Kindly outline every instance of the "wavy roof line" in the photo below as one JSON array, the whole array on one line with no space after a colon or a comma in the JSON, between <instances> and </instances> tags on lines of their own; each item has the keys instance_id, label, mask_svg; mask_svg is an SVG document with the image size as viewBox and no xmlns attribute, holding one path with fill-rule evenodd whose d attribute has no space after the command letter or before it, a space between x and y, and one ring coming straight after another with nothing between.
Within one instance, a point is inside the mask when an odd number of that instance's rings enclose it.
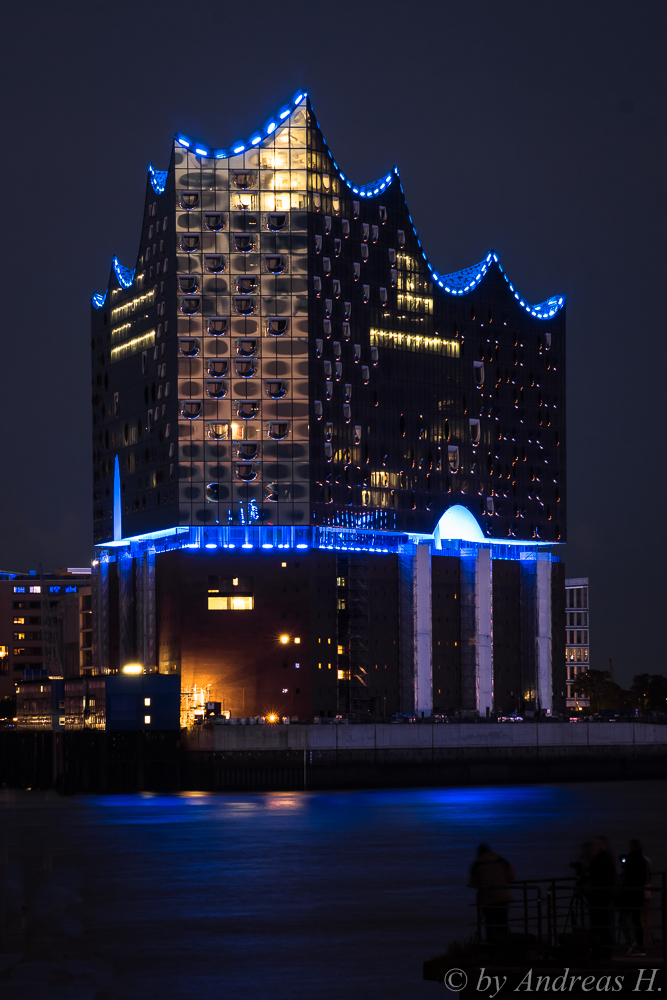
<instances>
[{"instance_id":1,"label":"wavy roof line","mask_svg":"<svg viewBox=\"0 0 667 1000\"><path fill-rule=\"evenodd\" d=\"M499 262L497 254L493 250L478 264L444 275L438 273L428 259L409 211L408 217L421 252L434 281L441 290L452 296L460 296L468 294L480 283L492 264L496 262L519 306L535 318L543 320L552 318L565 304L565 296L553 296L537 304L528 304L515 289ZM307 91L299 91L290 104L286 105L247 141L239 141L228 148L215 149L190 139L181 133L176 133L175 138L179 145L204 158L224 159L244 152L257 146L272 134L280 124L291 116L294 111L307 97ZM365 198L377 197L384 192L394 179L398 179L399 170L397 166L374 182L363 185L354 185L340 169L335 159L331 153L334 168L352 193ZM136 272L124 267L115 256L112 263L119 284L124 288L131 287ZM156 194L164 193L168 172L156 170L150 162L148 170L151 185ZM108 290L102 295L97 293L92 296L92 303L95 308L103 308ZM328 148L320 127L316 119L323 143ZM405 192L399 179L400 190L405 201Z\"/></svg>"}]
</instances>

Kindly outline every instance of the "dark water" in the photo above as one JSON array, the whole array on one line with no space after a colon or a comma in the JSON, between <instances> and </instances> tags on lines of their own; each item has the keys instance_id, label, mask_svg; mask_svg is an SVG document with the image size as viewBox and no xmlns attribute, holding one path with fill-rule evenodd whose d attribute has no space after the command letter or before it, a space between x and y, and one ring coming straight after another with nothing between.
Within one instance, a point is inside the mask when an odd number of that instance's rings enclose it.
<instances>
[{"instance_id":1,"label":"dark water","mask_svg":"<svg viewBox=\"0 0 667 1000\"><path fill-rule=\"evenodd\" d=\"M151 795L62 799L42 793L5 793L0 800L0 837L3 884L3 952L20 951L26 956L9 981L0 982L0 996L8 1000L180 998L391 998L442 996L442 986L421 981L421 961L469 934L471 891L464 886L475 845L484 837L514 864L519 878L567 875L581 841L595 834L608 833L618 853L630 837L640 837L655 870L667 868L667 781L554 786L360 792L235 795ZM23 931L18 910L25 906Z\"/></svg>"}]
</instances>

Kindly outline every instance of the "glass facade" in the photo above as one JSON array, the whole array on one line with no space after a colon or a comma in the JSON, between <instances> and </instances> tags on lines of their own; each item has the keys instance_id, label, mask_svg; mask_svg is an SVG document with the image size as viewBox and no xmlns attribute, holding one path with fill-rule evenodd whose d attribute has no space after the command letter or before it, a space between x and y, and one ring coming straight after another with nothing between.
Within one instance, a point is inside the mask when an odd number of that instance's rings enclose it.
<instances>
[{"instance_id":1,"label":"glass facade","mask_svg":"<svg viewBox=\"0 0 667 1000\"><path fill-rule=\"evenodd\" d=\"M140 250L134 272L114 263L107 293L93 298L94 530L96 544L182 527L293 527L431 533L444 511L455 504L467 507L489 539L547 543L565 540L565 312L562 298L529 307L513 288L493 252L472 268L444 276L432 270L413 225L396 169L366 188L353 187L332 158L306 96L240 152L211 150L176 137L168 171L150 171Z\"/></svg>"},{"instance_id":2,"label":"glass facade","mask_svg":"<svg viewBox=\"0 0 667 1000\"><path fill-rule=\"evenodd\" d=\"M577 676L591 669L589 641L589 611L588 578L565 580L565 611L566 639L565 653L566 661L567 706L572 708L589 706L589 700L576 696L572 688Z\"/></svg>"}]
</instances>

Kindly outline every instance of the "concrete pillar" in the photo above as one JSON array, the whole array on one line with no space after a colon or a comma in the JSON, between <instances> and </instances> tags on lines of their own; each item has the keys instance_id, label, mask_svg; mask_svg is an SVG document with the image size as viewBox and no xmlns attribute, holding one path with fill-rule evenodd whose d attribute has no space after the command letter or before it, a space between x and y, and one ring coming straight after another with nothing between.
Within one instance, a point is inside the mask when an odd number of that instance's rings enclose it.
<instances>
[{"instance_id":1,"label":"concrete pillar","mask_svg":"<svg viewBox=\"0 0 667 1000\"><path fill-rule=\"evenodd\" d=\"M415 693L415 711L419 715L430 716L433 706L432 652L431 583L431 558L430 545L417 545L413 561L413 590L415 667L414 671Z\"/></svg>"},{"instance_id":2,"label":"concrete pillar","mask_svg":"<svg viewBox=\"0 0 667 1000\"><path fill-rule=\"evenodd\" d=\"M492 633L492 573L490 549L478 549L476 572L476 693L477 711L482 717L494 711L494 679Z\"/></svg>"},{"instance_id":3,"label":"concrete pillar","mask_svg":"<svg viewBox=\"0 0 667 1000\"><path fill-rule=\"evenodd\" d=\"M538 553L536 567L536 630L535 641L537 696L537 704L539 709L550 711L553 707L552 692L552 630L551 607L551 559L548 553Z\"/></svg>"}]
</instances>

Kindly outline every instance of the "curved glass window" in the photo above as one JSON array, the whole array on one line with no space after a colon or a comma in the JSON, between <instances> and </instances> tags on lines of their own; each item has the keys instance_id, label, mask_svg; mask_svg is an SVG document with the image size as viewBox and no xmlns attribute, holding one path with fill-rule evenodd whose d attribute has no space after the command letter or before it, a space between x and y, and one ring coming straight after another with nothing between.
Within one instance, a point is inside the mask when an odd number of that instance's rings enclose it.
<instances>
[{"instance_id":1,"label":"curved glass window","mask_svg":"<svg viewBox=\"0 0 667 1000\"><path fill-rule=\"evenodd\" d=\"M239 418L246 419L251 419L255 417L259 411L259 403L254 400L236 400L236 413Z\"/></svg>"},{"instance_id":2,"label":"curved glass window","mask_svg":"<svg viewBox=\"0 0 667 1000\"><path fill-rule=\"evenodd\" d=\"M180 235L179 246L183 252L190 253L197 251L200 245L200 239L199 234L184 233Z\"/></svg>"},{"instance_id":3,"label":"curved glass window","mask_svg":"<svg viewBox=\"0 0 667 1000\"><path fill-rule=\"evenodd\" d=\"M255 443L251 443L245 442L236 446L236 453L238 458L245 461L253 461L257 456L259 444Z\"/></svg>"},{"instance_id":4,"label":"curved glass window","mask_svg":"<svg viewBox=\"0 0 667 1000\"><path fill-rule=\"evenodd\" d=\"M475 381L478 386L483 386L485 379L485 374L484 363L480 361L473 362L474 367L474 371Z\"/></svg>"},{"instance_id":5,"label":"curved glass window","mask_svg":"<svg viewBox=\"0 0 667 1000\"><path fill-rule=\"evenodd\" d=\"M283 271L285 266L283 256L282 254L265 254L264 261L265 259L265 268L268 273L277 274Z\"/></svg>"},{"instance_id":6,"label":"curved glass window","mask_svg":"<svg viewBox=\"0 0 667 1000\"><path fill-rule=\"evenodd\" d=\"M234 233L233 236L234 247L237 252L244 253L250 253L254 248L254 235L250 233Z\"/></svg>"},{"instance_id":7,"label":"curved glass window","mask_svg":"<svg viewBox=\"0 0 667 1000\"><path fill-rule=\"evenodd\" d=\"M200 341L196 338L179 338L179 351L182 356L189 358L197 356L200 350Z\"/></svg>"},{"instance_id":8,"label":"curved glass window","mask_svg":"<svg viewBox=\"0 0 667 1000\"><path fill-rule=\"evenodd\" d=\"M229 435L228 433L229 425L223 422L210 422L207 427L207 435L210 440L218 441L221 440L227 440Z\"/></svg>"},{"instance_id":9,"label":"curved glass window","mask_svg":"<svg viewBox=\"0 0 667 1000\"><path fill-rule=\"evenodd\" d=\"M221 399L225 397L227 392L227 387L225 381L221 379L214 380L206 380L206 393L210 398Z\"/></svg>"},{"instance_id":10,"label":"curved glass window","mask_svg":"<svg viewBox=\"0 0 667 1000\"><path fill-rule=\"evenodd\" d=\"M480 423L479 419L470 419L469 422L471 438L473 445L479 444L480 440L481 432Z\"/></svg>"},{"instance_id":11,"label":"curved glass window","mask_svg":"<svg viewBox=\"0 0 667 1000\"><path fill-rule=\"evenodd\" d=\"M265 500L269 502L278 502L278 483L268 483L265 487Z\"/></svg>"},{"instance_id":12,"label":"curved glass window","mask_svg":"<svg viewBox=\"0 0 667 1000\"><path fill-rule=\"evenodd\" d=\"M267 395L271 398L275 399L283 397L286 393L287 389L284 380L267 380L265 384L265 388Z\"/></svg>"},{"instance_id":13,"label":"curved glass window","mask_svg":"<svg viewBox=\"0 0 667 1000\"><path fill-rule=\"evenodd\" d=\"M251 294L257 291L258 283L256 276L251 275L241 276L236 278L236 287L238 292L244 294Z\"/></svg>"},{"instance_id":14,"label":"curved glass window","mask_svg":"<svg viewBox=\"0 0 667 1000\"><path fill-rule=\"evenodd\" d=\"M274 440L282 440L286 438L289 432L289 423L286 421L271 421L269 423L267 432L269 437Z\"/></svg>"},{"instance_id":15,"label":"curved glass window","mask_svg":"<svg viewBox=\"0 0 667 1000\"><path fill-rule=\"evenodd\" d=\"M267 229L273 232L281 231L285 227L287 220L287 215L284 213L270 213L267 217L266 223Z\"/></svg>"},{"instance_id":16,"label":"curved glass window","mask_svg":"<svg viewBox=\"0 0 667 1000\"><path fill-rule=\"evenodd\" d=\"M209 335L217 337L226 333L228 325L228 321L227 318L221 317L213 317L208 320L207 329Z\"/></svg>"},{"instance_id":17,"label":"curved glass window","mask_svg":"<svg viewBox=\"0 0 667 1000\"><path fill-rule=\"evenodd\" d=\"M279 337L285 334L288 328L288 319L281 317L269 317L267 321L267 326L266 331L269 336Z\"/></svg>"},{"instance_id":18,"label":"curved glass window","mask_svg":"<svg viewBox=\"0 0 667 1000\"><path fill-rule=\"evenodd\" d=\"M206 485L205 492L205 497L208 502L219 502L220 496L220 483L210 483Z\"/></svg>"},{"instance_id":19,"label":"curved glass window","mask_svg":"<svg viewBox=\"0 0 667 1000\"><path fill-rule=\"evenodd\" d=\"M257 340L254 338L245 338L237 340L236 345L236 352L240 357L247 358L255 356L257 351Z\"/></svg>"},{"instance_id":20,"label":"curved glass window","mask_svg":"<svg viewBox=\"0 0 667 1000\"><path fill-rule=\"evenodd\" d=\"M237 463L235 467L235 474L237 478L245 482L253 481L257 476L257 472L253 464L247 463Z\"/></svg>"},{"instance_id":21,"label":"curved glass window","mask_svg":"<svg viewBox=\"0 0 667 1000\"><path fill-rule=\"evenodd\" d=\"M196 419L201 415L202 403L200 400L184 400L181 404L181 416L186 419Z\"/></svg>"},{"instance_id":22,"label":"curved glass window","mask_svg":"<svg viewBox=\"0 0 667 1000\"><path fill-rule=\"evenodd\" d=\"M251 297L246 297L236 296L234 299L234 306L237 314L243 316L248 316L253 314L255 310L255 300Z\"/></svg>"},{"instance_id":23,"label":"curved glass window","mask_svg":"<svg viewBox=\"0 0 667 1000\"><path fill-rule=\"evenodd\" d=\"M450 445L448 447L448 463L450 472L454 473L458 471L459 467L459 450L458 446Z\"/></svg>"},{"instance_id":24,"label":"curved glass window","mask_svg":"<svg viewBox=\"0 0 667 1000\"><path fill-rule=\"evenodd\" d=\"M219 254L204 254L204 268L210 273L222 273L225 269L225 260L223 255Z\"/></svg>"},{"instance_id":25,"label":"curved glass window","mask_svg":"<svg viewBox=\"0 0 667 1000\"><path fill-rule=\"evenodd\" d=\"M236 188L240 190L247 190L252 188L255 183L255 178L254 173L250 171L234 170L232 173L232 179Z\"/></svg>"},{"instance_id":26,"label":"curved glass window","mask_svg":"<svg viewBox=\"0 0 667 1000\"><path fill-rule=\"evenodd\" d=\"M187 211L190 211L198 207L199 201L199 192L192 190L184 190L180 192L179 203L181 208Z\"/></svg>"},{"instance_id":27,"label":"curved glass window","mask_svg":"<svg viewBox=\"0 0 667 1000\"><path fill-rule=\"evenodd\" d=\"M227 359L212 358L207 361L207 369L208 375L212 378L221 378L227 374L228 364Z\"/></svg>"},{"instance_id":28,"label":"curved glass window","mask_svg":"<svg viewBox=\"0 0 667 1000\"><path fill-rule=\"evenodd\" d=\"M188 294L192 294L198 291L199 285L199 279L197 274L179 274L178 277L179 289L181 293Z\"/></svg>"},{"instance_id":29,"label":"curved glass window","mask_svg":"<svg viewBox=\"0 0 667 1000\"><path fill-rule=\"evenodd\" d=\"M206 212L204 215L204 222L207 230L215 232L221 231L225 225L224 216L219 212Z\"/></svg>"},{"instance_id":30,"label":"curved glass window","mask_svg":"<svg viewBox=\"0 0 667 1000\"><path fill-rule=\"evenodd\" d=\"M249 361L235 361L235 368L237 377L248 378L252 377L256 372L256 365L255 361L247 360Z\"/></svg>"}]
</instances>

